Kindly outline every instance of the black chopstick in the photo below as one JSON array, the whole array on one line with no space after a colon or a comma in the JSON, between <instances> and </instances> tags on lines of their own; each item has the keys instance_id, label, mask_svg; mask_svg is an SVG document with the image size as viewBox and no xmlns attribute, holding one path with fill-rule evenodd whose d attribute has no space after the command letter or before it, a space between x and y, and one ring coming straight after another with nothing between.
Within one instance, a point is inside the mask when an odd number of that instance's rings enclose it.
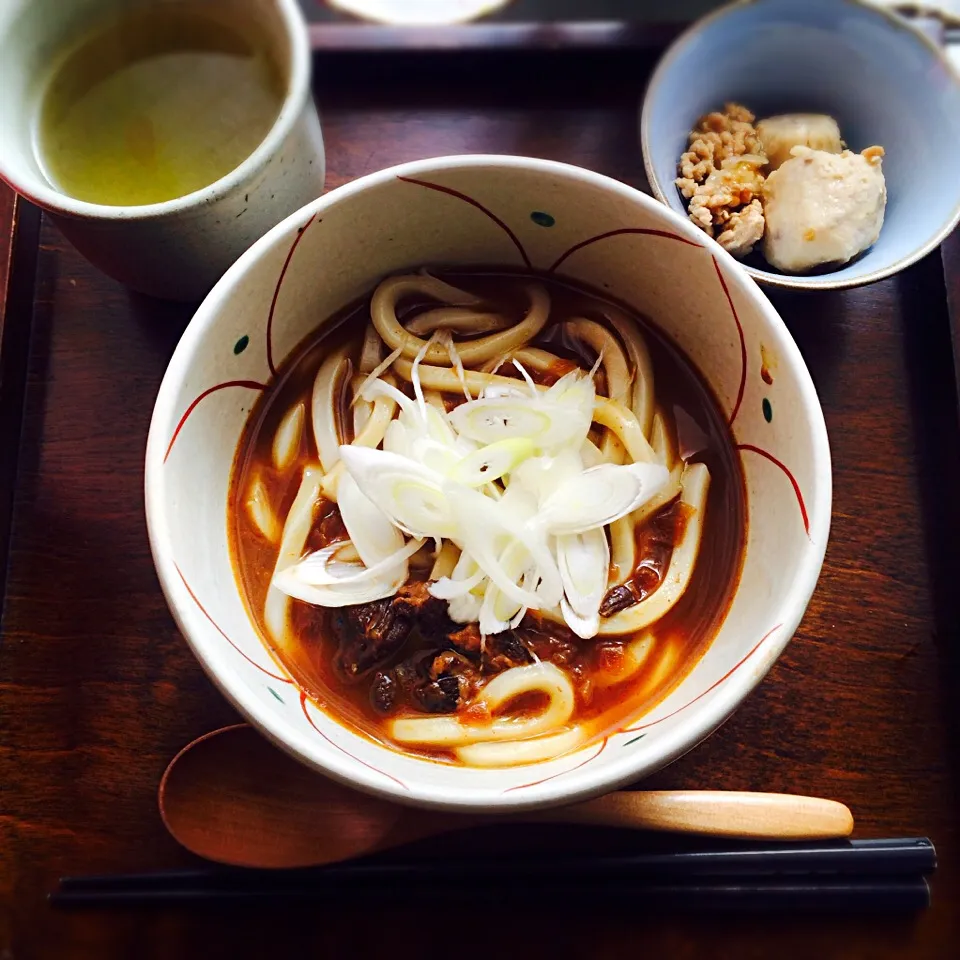
<instances>
[{"instance_id":1,"label":"black chopstick","mask_svg":"<svg viewBox=\"0 0 960 960\"><path fill-rule=\"evenodd\" d=\"M460 860L356 861L300 870L272 871L217 867L137 874L67 877L60 879L59 890L90 891L100 888L145 889L177 886L214 887L294 883L367 884L373 882L461 882L467 872L473 881L500 879L507 876L517 881L574 880L578 883L603 881L664 880L686 880L699 877L738 878L785 876L907 876L933 873L937 863L935 847L928 838L892 838L882 839L788 843L732 843L691 850L611 856L585 855L562 857L472 859L468 871Z\"/></svg>"},{"instance_id":2,"label":"black chopstick","mask_svg":"<svg viewBox=\"0 0 960 960\"><path fill-rule=\"evenodd\" d=\"M923 876L854 878L760 878L739 880L723 879L672 883L646 882L587 885L576 890L578 901L624 902L637 912L654 910L701 911L872 913L913 912L929 906L929 887ZM50 902L57 907L90 907L195 905L252 901L320 901L328 906L343 906L356 901L356 893L336 886L310 883L282 885L266 882L242 887L178 886L132 889L111 888L60 890L50 895ZM447 884L363 889L367 900L380 894L393 906L451 903L461 905L466 897L474 908L486 902L499 903L517 893L525 904L563 905L571 891L569 885L523 886L521 890L502 881L499 885Z\"/></svg>"},{"instance_id":3,"label":"black chopstick","mask_svg":"<svg viewBox=\"0 0 960 960\"><path fill-rule=\"evenodd\" d=\"M915 910L929 903L929 889L923 876L936 869L936 850L926 837L782 844L736 843L680 851L609 856L586 856L458 860L360 861L307 869L274 871L216 867L120 875L64 877L50 899L55 906L103 906L127 904L183 903L278 898L338 901L361 892L368 896L430 898L495 895L554 893L561 889L605 897L644 897L649 904L695 909L730 908L761 909Z\"/></svg>"}]
</instances>

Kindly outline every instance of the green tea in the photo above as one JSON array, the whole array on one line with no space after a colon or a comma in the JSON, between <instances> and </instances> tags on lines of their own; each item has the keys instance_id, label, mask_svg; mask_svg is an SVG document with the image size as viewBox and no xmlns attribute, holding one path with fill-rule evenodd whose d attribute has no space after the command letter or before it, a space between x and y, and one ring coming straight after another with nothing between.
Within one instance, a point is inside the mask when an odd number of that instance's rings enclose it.
<instances>
[{"instance_id":1,"label":"green tea","mask_svg":"<svg viewBox=\"0 0 960 960\"><path fill-rule=\"evenodd\" d=\"M181 197L215 182L245 160L260 144L278 116L284 93L284 78L269 49L267 33L255 24L218 18L213 7L199 1L156 5L118 17L68 52L54 74L43 97L35 139L39 163L53 186L78 199L106 205L148 205Z\"/></svg>"}]
</instances>

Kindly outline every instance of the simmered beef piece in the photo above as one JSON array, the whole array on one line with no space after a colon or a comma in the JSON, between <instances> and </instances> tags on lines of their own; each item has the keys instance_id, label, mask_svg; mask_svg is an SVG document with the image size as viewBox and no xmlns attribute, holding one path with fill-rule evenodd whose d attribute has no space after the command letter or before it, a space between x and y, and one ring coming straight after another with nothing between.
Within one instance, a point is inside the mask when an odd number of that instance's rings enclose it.
<instances>
[{"instance_id":1,"label":"simmered beef piece","mask_svg":"<svg viewBox=\"0 0 960 960\"><path fill-rule=\"evenodd\" d=\"M442 631L449 623L446 617L446 602L430 596L427 583L416 582L405 584L393 597L345 608L342 614L333 620L339 636L339 647L335 663L343 675L350 679L358 679L399 652L415 626L419 625L423 633Z\"/></svg>"},{"instance_id":2,"label":"simmered beef piece","mask_svg":"<svg viewBox=\"0 0 960 960\"><path fill-rule=\"evenodd\" d=\"M601 616L608 617L639 602L639 598L631 588L631 580L626 583L611 588L604 597L599 610Z\"/></svg>"},{"instance_id":3,"label":"simmered beef piece","mask_svg":"<svg viewBox=\"0 0 960 960\"><path fill-rule=\"evenodd\" d=\"M470 657L480 657L482 638L477 623L470 623L447 634L447 640L453 648Z\"/></svg>"},{"instance_id":4,"label":"simmered beef piece","mask_svg":"<svg viewBox=\"0 0 960 960\"><path fill-rule=\"evenodd\" d=\"M487 637L483 643L477 623L471 623L447 635L446 642L456 650L478 663L484 674L498 673L511 667L528 663L533 659L523 643L513 631L508 631Z\"/></svg>"},{"instance_id":5,"label":"simmered beef piece","mask_svg":"<svg viewBox=\"0 0 960 960\"><path fill-rule=\"evenodd\" d=\"M346 608L332 621L339 638L339 646L334 664L345 678L352 680L360 679L371 669L387 660L402 648L413 628L416 619L402 605L394 604L393 598L381 600Z\"/></svg>"},{"instance_id":6,"label":"simmered beef piece","mask_svg":"<svg viewBox=\"0 0 960 960\"><path fill-rule=\"evenodd\" d=\"M306 552L309 553L349 539L348 535L337 504L330 501L323 500L317 505L314 517L314 522L306 543Z\"/></svg>"},{"instance_id":7,"label":"simmered beef piece","mask_svg":"<svg viewBox=\"0 0 960 960\"><path fill-rule=\"evenodd\" d=\"M390 714L395 708L400 691L394 671L380 671L376 673L371 684L369 695L371 705L379 714Z\"/></svg>"},{"instance_id":8,"label":"simmered beef piece","mask_svg":"<svg viewBox=\"0 0 960 960\"><path fill-rule=\"evenodd\" d=\"M405 584L396 597L404 597L407 603L416 607L419 629L425 639L438 639L456 629L457 625L449 619L447 612L447 601L432 596L429 592L429 581Z\"/></svg>"},{"instance_id":9,"label":"simmered beef piece","mask_svg":"<svg viewBox=\"0 0 960 960\"><path fill-rule=\"evenodd\" d=\"M592 684L586 664L596 641L583 641L564 625L546 620L535 613L526 615L517 632L526 650L538 660L555 664L569 674L580 698L585 703L589 703L592 697Z\"/></svg>"},{"instance_id":10,"label":"simmered beef piece","mask_svg":"<svg viewBox=\"0 0 960 960\"><path fill-rule=\"evenodd\" d=\"M517 632L526 648L540 660L554 663L560 666L568 666L576 660L584 644L566 625L543 620L538 614L528 614L522 622Z\"/></svg>"},{"instance_id":11,"label":"simmered beef piece","mask_svg":"<svg viewBox=\"0 0 960 960\"><path fill-rule=\"evenodd\" d=\"M428 681L415 688L413 692L414 697L424 710L433 713L441 712L446 713L453 712L464 702L472 698L480 683L480 674L469 660L452 650L444 650L435 656L430 663L427 672Z\"/></svg>"},{"instance_id":12,"label":"simmered beef piece","mask_svg":"<svg viewBox=\"0 0 960 960\"><path fill-rule=\"evenodd\" d=\"M371 690L371 703L381 713L389 713L406 704L421 712L434 713L454 713L464 701L471 699L481 680L479 671L467 658L453 650L421 652L409 658L390 670L377 672Z\"/></svg>"},{"instance_id":13,"label":"simmered beef piece","mask_svg":"<svg viewBox=\"0 0 960 960\"><path fill-rule=\"evenodd\" d=\"M527 664L532 662L533 658L524 644L514 631L507 631L487 638L482 664L484 673L498 673L510 668Z\"/></svg>"},{"instance_id":14,"label":"simmered beef piece","mask_svg":"<svg viewBox=\"0 0 960 960\"><path fill-rule=\"evenodd\" d=\"M637 533L637 563L631 577L622 584L611 588L603 599L599 613L605 618L642 601L659 587L668 568L674 547L682 538L691 514L691 507L675 500L655 514Z\"/></svg>"}]
</instances>

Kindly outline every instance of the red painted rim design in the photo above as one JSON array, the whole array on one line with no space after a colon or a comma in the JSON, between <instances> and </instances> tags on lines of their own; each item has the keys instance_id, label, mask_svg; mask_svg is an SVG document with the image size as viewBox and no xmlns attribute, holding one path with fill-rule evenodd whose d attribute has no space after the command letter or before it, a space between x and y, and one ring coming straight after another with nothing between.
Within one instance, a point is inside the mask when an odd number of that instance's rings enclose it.
<instances>
[{"instance_id":1,"label":"red painted rim design","mask_svg":"<svg viewBox=\"0 0 960 960\"><path fill-rule=\"evenodd\" d=\"M409 790L409 786L397 778L381 770L351 753L328 736L316 725L308 711L308 699L306 693L300 688L300 703L303 714L310 725L325 741L359 764L387 778L396 783L405 790Z\"/></svg>"},{"instance_id":2,"label":"red painted rim design","mask_svg":"<svg viewBox=\"0 0 960 960\"><path fill-rule=\"evenodd\" d=\"M266 332L266 350L268 367L271 375L275 377L277 373L277 369L274 363L272 347L272 330L275 311L281 288L291 261L298 246L308 228L315 222L323 222L316 219L315 213L303 226L299 228L288 253L279 275L269 310Z\"/></svg>"}]
</instances>

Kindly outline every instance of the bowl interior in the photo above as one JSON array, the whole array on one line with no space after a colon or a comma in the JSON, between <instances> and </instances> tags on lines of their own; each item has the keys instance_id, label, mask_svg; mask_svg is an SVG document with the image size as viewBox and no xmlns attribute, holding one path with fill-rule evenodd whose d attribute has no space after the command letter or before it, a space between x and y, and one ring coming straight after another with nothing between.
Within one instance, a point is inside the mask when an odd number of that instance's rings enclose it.
<instances>
[{"instance_id":1,"label":"bowl interior","mask_svg":"<svg viewBox=\"0 0 960 960\"><path fill-rule=\"evenodd\" d=\"M697 118L731 100L741 102L761 117L787 112L821 112L835 116L847 145L856 152L877 143L886 149L883 166L889 196L880 240L863 256L839 270L812 276L793 276L763 269L749 270L755 277L788 286L812 288L860 283L906 265L938 242L960 214L960 179L942 179L942 157L960 149L960 85L946 61L906 23L855 0L762 0L730 7L691 29L668 53L651 80L644 104L642 127L648 174L672 209L685 214L685 205L674 185L677 163Z\"/></svg>"},{"instance_id":2,"label":"bowl interior","mask_svg":"<svg viewBox=\"0 0 960 960\"><path fill-rule=\"evenodd\" d=\"M199 658L227 695L270 736L308 763L365 789L419 804L458 804L466 807L531 806L594 793L637 777L686 751L721 722L767 670L795 629L818 576L830 521L830 465L824 424L810 378L793 341L764 296L725 253L656 201L612 180L565 165L525 159L477 157L423 161L373 175L334 191L269 233L237 263L203 304L177 348L158 397L147 455L147 506L151 540L162 584L177 620ZM305 699L267 652L245 613L228 554L226 500L232 460L245 419L274 368L327 316L368 291L386 274L427 264L528 266L582 281L619 297L651 317L705 374L740 447L748 501L748 538L743 573L730 611L717 639L687 677L649 714L606 740L548 763L496 771L452 767L401 755L354 734Z\"/></svg>"}]
</instances>

